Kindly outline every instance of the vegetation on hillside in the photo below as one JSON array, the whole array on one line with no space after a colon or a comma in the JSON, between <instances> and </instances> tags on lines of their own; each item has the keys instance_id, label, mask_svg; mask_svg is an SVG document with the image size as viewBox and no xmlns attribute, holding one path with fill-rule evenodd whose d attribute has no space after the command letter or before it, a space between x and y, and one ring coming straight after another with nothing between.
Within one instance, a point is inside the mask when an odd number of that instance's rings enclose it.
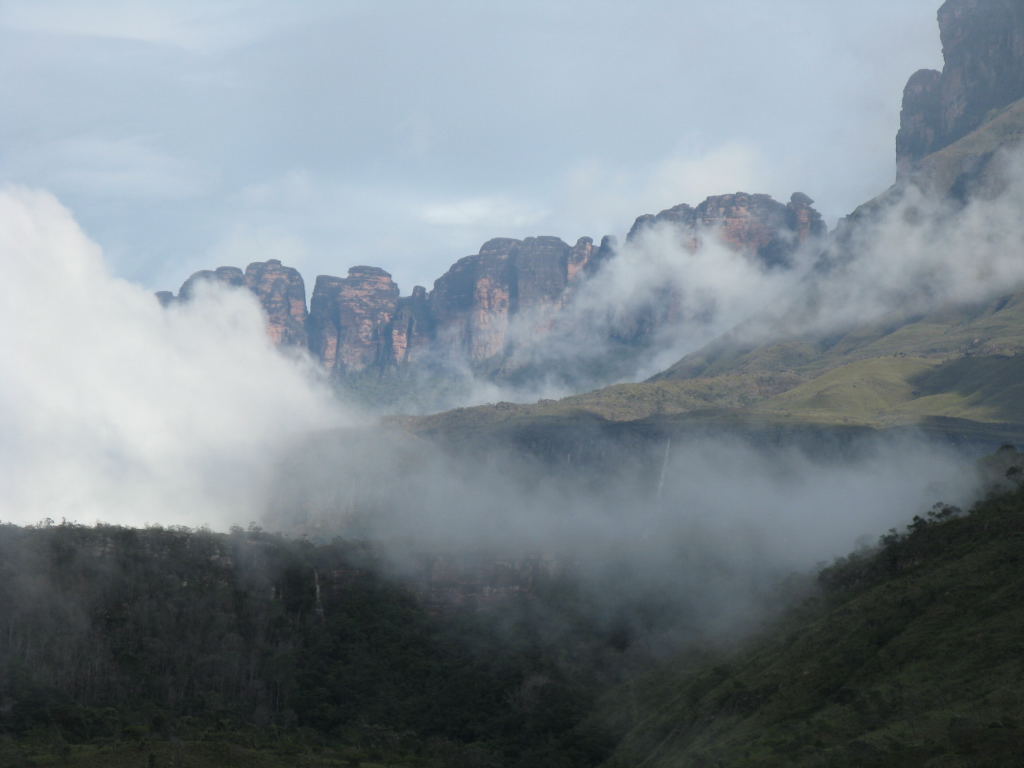
<instances>
[{"instance_id":1,"label":"vegetation on hillside","mask_svg":"<svg viewBox=\"0 0 1024 768\"><path fill-rule=\"evenodd\" d=\"M226 535L188 529L88 527L46 521L35 527L0 526L0 765L20 766L130 767L331 766L730 766L1010 765L1024 742L1024 495L1024 456L1008 447L982 462L994 492L967 513L944 506L820 571L816 594L759 635L717 650L693 644L676 659L636 651L653 637L663 638L672 601L624 589L626 570L616 579L624 604L599 603L566 572L539 580L529 591L479 611L438 610L407 584L388 578L372 546L339 540L317 544L239 528ZM788 594L806 594L804 578Z\"/></svg>"},{"instance_id":2,"label":"vegetation on hillside","mask_svg":"<svg viewBox=\"0 0 1024 768\"><path fill-rule=\"evenodd\" d=\"M557 580L540 586L534 602L508 601L498 622L483 613L431 613L411 590L386 578L368 547L341 541L318 545L240 529L226 535L184 529L91 527L45 522L36 528L0 527L0 764L7 765L180 765L322 765L347 764L486 765L595 764L608 749L602 735L579 726L598 690L607 685L621 653L608 631L563 605L560 625L547 627L533 615L574 599Z\"/></svg>"},{"instance_id":3,"label":"vegetation on hillside","mask_svg":"<svg viewBox=\"0 0 1024 768\"><path fill-rule=\"evenodd\" d=\"M889 531L876 547L845 557L820 572L821 594L794 611L772 633L749 644L743 651L694 668L690 658L673 662L634 682L604 706L618 717L623 738L609 766L858 766L1004 766L1018 764L1024 741L1024 492L1019 485L1024 457L1011 448L986 461L991 470L1008 477L1001 490L965 512L938 504L927 517L916 517L905 532ZM618 705L628 695L631 707Z\"/></svg>"}]
</instances>

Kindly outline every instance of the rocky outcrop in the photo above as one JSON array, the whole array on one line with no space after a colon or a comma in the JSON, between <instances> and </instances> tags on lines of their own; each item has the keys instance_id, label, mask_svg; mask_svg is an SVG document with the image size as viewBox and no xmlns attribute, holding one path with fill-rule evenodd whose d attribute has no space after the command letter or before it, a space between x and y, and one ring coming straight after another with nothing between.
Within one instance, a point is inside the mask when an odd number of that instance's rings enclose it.
<instances>
[{"instance_id":1,"label":"rocky outcrop","mask_svg":"<svg viewBox=\"0 0 1024 768\"><path fill-rule=\"evenodd\" d=\"M944 60L943 71L921 70L913 75L905 88L900 129L897 139L897 157L899 174L903 176L913 171L922 158L955 142L991 118L995 112L1024 97L1024 5L1017 0L947 0L938 13Z\"/></svg>"},{"instance_id":2,"label":"rocky outcrop","mask_svg":"<svg viewBox=\"0 0 1024 768\"><path fill-rule=\"evenodd\" d=\"M508 351L513 318L521 317L523 333L542 332L551 328L557 314L571 295L570 289L592 273L602 259L609 257L611 248L607 242L600 248L595 248L590 238L581 238L573 247L556 237L542 236L520 240L505 238L493 239L484 244L478 254L460 259L447 273L437 280L430 296L430 306L435 319L438 345L447 356L475 363L495 358Z\"/></svg>"},{"instance_id":3,"label":"rocky outcrop","mask_svg":"<svg viewBox=\"0 0 1024 768\"><path fill-rule=\"evenodd\" d=\"M187 301L193 298L197 286L206 281L211 281L238 288L244 284L244 276L240 268L223 266L213 270L201 270L194 273L183 283L179 290L177 300Z\"/></svg>"},{"instance_id":4,"label":"rocky outcrop","mask_svg":"<svg viewBox=\"0 0 1024 768\"><path fill-rule=\"evenodd\" d=\"M244 272L238 267L223 266L213 270L201 270L192 274L181 286L177 296L168 291L156 292L157 299L165 307L177 302L191 301L200 283L210 281L235 288L247 287L257 297L266 315L268 334L277 345L305 348L308 342L306 329L307 317L304 282L299 272L293 268L283 266L279 260L251 263Z\"/></svg>"},{"instance_id":5,"label":"rocky outcrop","mask_svg":"<svg viewBox=\"0 0 1024 768\"><path fill-rule=\"evenodd\" d=\"M304 348L308 345L306 303L304 281L298 271L293 268L283 266L279 260L251 263L245 270L244 283L258 298L267 316L267 329L272 340L279 345Z\"/></svg>"},{"instance_id":6,"label":"rocky outcrop","mask_svg":"<svg viewBox=\"0 0 1024 768\"><path fill-rule=\"evenodd\" d=\"M615 240L606 236L597 246L590 237L579 238L573 246L552 235L521 239L497 238L486 242L477 253L459 260L435 282L432 292L418 285L404 298L389 273L377 267L355 266L346 277L317 276L307 313L304 283L298 272L276 260L252 263L244 271L230 267L196 273L185 282L177 298L165 292L157 296L163 304L191 297L198 282L212 280L251 291L265 310L269 335L279 346L305 349L336 379L403 371L428 374L461 375L465 370L516 380L549 375L562 361L543 352L544 343L574 344L577 325L592 319L611 343L640 349L655 336L658 329L678 316L678 298L667 283L664 292L653 291L645 306L605 319L600 306L588 306L586 319L566 310L583 287L616 252ZM751 254L773 267L786 265L798 246L824 233L824 226L809 197L796 192L787 206L764 195L737 194L709 198L695 208L684 204L637 220L629 237L636 239L645 228L668 222L680 229L686 246L695 249L713 232L730 246ZM594 355L606 348L598 342Z\"/></svg>"},{"instance_id":7,"label":"rocky outcrop","mask_svg":"<svg viewBox=\"0 0 1024 768\"><path fill-rule=\"evenodd\" d=\"M431 311L426 289L422 286L415 286L410 297L399 298L392 321L386 331L386 344L384 352L384 359L387 363L402 366L423 362L428 358L436 333L436 321Z\"/></svg>"},{"instance_id":8,"label":"rocky outcrop","mask_svg":"<svg viewBox=\"0 0 1024 768\"><path fill-rule=\"evenodd\" d=\"M793 194L788 205L784 205L765 194L740 193L710 197L696 207L682 204L653 215L641 216L636 220L627 237L627 242L636 241L643 233L660 226L670 226L678 230L684 247L690 250L698 249L706 237L713 234L734 249L754 255L768 267L788 266L797 250L808 241L825 236L826 227L820 215L812 206L813 200L799 192Z\"/></svg>"},{"instance_id":9,"label":"rocky outcrop","mask_svg":"<svg viewBox=\"0 0 1024 768\"><path fill-rule=\"evenodd\" d=\"M323 275L317 277L311 301L308 325L309 349L330 373L338 375L363 371L373 366L384 367L389 363L387 351L393 343L390 333L399 303L399 289L388 272L376 267L358 266L349 269L347 279Z\"/></svg>"}]
</instances>

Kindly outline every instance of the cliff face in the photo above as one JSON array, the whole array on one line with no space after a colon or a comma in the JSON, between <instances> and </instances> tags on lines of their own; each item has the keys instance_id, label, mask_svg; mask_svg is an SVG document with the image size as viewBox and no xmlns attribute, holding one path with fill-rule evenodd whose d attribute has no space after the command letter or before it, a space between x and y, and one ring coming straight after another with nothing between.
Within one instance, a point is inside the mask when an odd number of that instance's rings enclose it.
<instances>
[{"instance_id":1,"label":"cliff face","mask_svg":"<svg viewBox=\"0 0 1024 768\"><path fill-rule=\"evenodd\" d=\"M510 325L516 316L524 317L526 331L546 332L550 330L558 313L572 294L571 289L592 273L602 259L610 256L610 248L595 248L590 238L582 238L572 247L558 238L541 236L518 240L503 238L486 242L478 254L461 259L447 273L437 280L430 298L430 305L436 321L438 343L447 355L475 363L502 355L508 350Z\"/></svg>"},{"instance_id":2,"label":"cliff face","mask_svg":"<svg viewBox=\"0 0 1024 768\"><path fill-rule=\"evenodd\" d=\"M768 267L787 266L798 249L812 239L826 235L826 227L820 215L812 206L813 200L801 193L793 193L789 205L780 204L768 195L740 193L710 197L695 208L683 204L653 215L641 216L636 220L627 237L627 241L636 240L644 232L659 225L669 225L678 229L684 246L692 250L699 248L704 238L713 233L735 250L752 254Z\"/></svg>"},{"instance_id":3,"label":"cliff face","mask_svg":"<svg viewBox=\"0 0 1024 768\"><path fill-rule=\"evenodd\" d=\"M393 319L386 331L385 359L390 363L401 366L425 362L429 357L429 351L436 335L436 321L431 311L426 290L423 286L415 286L411 296L400 298L397 303Z\"/></svg>"},{"instance_id":4,"label":"cliff face","mask_svg":"<svg viewBox=\"0 0 1024 768\"><path fill-rule=\"evenodd\" d=\"M185 281L177 297L165 291L157 295L163 304L190 299L199 281L212 280L251 291L259 300L267 316L268 333L278 345L307 349L329 374L340 379L356 374L383 375L392 371L428 368L478 369L513 375L523 363L515 355L532 347L559 330L578 291L615 254L615 240L606 236L597 247L587 236L570 245L556 237L540 236L523 239L499 238L486 242L477 254L460 259L436 281L431 292L417 285L410 296L402 297L390 274L378 267L353 266L346 277L317 276L307 313L304 283L299 273L275 260L250 264L244 272L232 266L198 272ZM639 217L629 236L634 239L646 227L665 222L679 226L686 246L695 249L714 230L732 247L755 255L770 267L784 267L801 244L824 233L824 226L809 197L797 193L786 206L765 195L736 194L710 198L695 208L683 204L654 216ZM655 294L651 304L626 317L610 333L610 340L635 345L645 344L660 324L674 317L673 297L669 289Z\"/></svg>"},{"instance_id":5,"label":"cliff face","mask_svg":"<svg viewBox=\"0 0 1024 768\"><path fill-rule=\"evenodd\" d=\"M268 333L277 344L287 346L306 347L308 343L307 326L307 314L304 282L298 271L293 268L283 266L279 260L271 260L263 263L258 262L250 264L245 271L244 283L258 298L266 313Z\"/></svg>"},{"instance_id":6,"label":"cliff face","mask_svg":"<svg viewBox=\"0 0 1024 768\"><path fill-rule=\"evenodd\" d=\"M266 314L268 335L279 346L307 347L307 316L304 282L299 272L293 268L283 266L279 260L251 263L244 272L236 267L223 266L213 270L201 270L193 274L181 285L177 296L168 291L160 291L156 295L162 305L167 306L176 302L184 302L192 299L199 284L210 280L234 288L246 287L255 294Z\"/></svg>"},{"instance_id":7,"label":"cliff face","mask_svg":"<svg viewBox=\"0 0 1024 768\"><path fill-rule=\"evenodd\" d=\"M178 300L186 301L192 299L198 285L207 281L211 281L234 287L238 287L244 285L244 276L242 270L236 267L219 267L214 270L201 270L192 274L189 278L187 278L179 289Z\"/></svg>"},{"instance_id":8,"label":"cliff face","mask_svg":"<svg viewBox=\"0 0 1024 768\"><path fill-rule=\"evenodd\" d=\"M943 48L944 65L941 73L931 70L921 70L911 77L904 92L900 131L897 137L897 156L899 173L903 175L913 170L922 158L955 142L992 117L992 113L1024 97L1024 5L1017 0L947 0L937 14Z\"/></svg>"},{"instance_id":9,"label":"cliff face","mask_svg":"<svg viewBox=\"0 0 1024 768\"><path fill-rule=\"evenodd\" d=\"M309 347L314 356L332 373L339 374L362 371L372 366L385 366L389 327L398 309L399 289L388 272L374 267L359 266L350 268L347 279L321 275L317 277L310 305L309 326Z\"/></svg>"}]
</instances>

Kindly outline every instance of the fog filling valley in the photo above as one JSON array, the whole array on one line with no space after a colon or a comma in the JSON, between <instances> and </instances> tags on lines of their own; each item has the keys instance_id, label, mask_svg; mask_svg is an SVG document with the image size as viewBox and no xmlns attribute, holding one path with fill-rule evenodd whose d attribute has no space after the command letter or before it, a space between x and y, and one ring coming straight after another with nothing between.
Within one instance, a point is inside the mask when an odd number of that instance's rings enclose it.
<instances>
[{"instance_id":1,"label":"fog filling valley","mask_svg":"<svg viewBox=\"0 0 1024 768\"><path fill-rule=\"evenodd\" d=\"M603 589L614 590L616 568L630 571L630 582L666 592L689 604L708 632L750 617L779 580L862 546L939 501L965 506L978 489L969 457L919 436L862 434L844 441L773 443L708 432L624 442L586 434L564 436L566 448L543 457L491 444L448 445L375 425L368 415L340 401L309 359L280 353L267 338L259 305L247 291L204 285L193 302L163 309L149 292L110 275L100 252L56 199L44 192L12 187L0 192L0 248L7 256L0 338L9 357L0 388L2 487L0 518L27 525L47 518L92 523L230 526L255 520L283 533L372 539L402 572L418 551L492 552L504 557L536 553L573 564ZM678 323L661 332L668 341L634 376L647 375L755 316L756 334L822 332L904 311L982 299L1024 279L1014 248L1020 245L1022 185L1015 180L999 199L950 212L912 191L880 220L857 234L857 259L822 270L818 252L799 253L792 271L769 270L709 239L702 251L685 251L672 231L657 230L629 245L578 296L564 334L533 354L559 356L606 338L607 327L669 287L683 306ZM812 285L815 304L801 303Z\"/></svg>"}]
</instances>

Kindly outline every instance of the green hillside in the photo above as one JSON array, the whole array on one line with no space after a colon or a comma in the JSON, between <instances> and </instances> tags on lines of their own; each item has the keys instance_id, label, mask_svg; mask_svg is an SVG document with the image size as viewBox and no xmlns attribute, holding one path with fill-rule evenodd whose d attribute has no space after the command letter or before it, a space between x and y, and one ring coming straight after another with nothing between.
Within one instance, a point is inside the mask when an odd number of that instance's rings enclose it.
<instances>
[{"instance_id":1,"label":"green hillside","mask_svg":"<svg viewBox=\"0 0 1024 768\"><path fill-rule=\"evenodd\" d=\"M1018 765L1024 743L1024 492L1018 490L983 502L965 516L939 507L925 519L917 518L904 535L888 534L875 551L857 553L820 572L821 596L804 604L770 634L741 651L696 667L689 658L670 663L619 691L605 703L609 717L617 717L624 736L609 766L660 768L683 766L996 766Z\"/></svg>"},{"instance_id":2,"label":"green hillside","mask_svg":"<svg viewBox=\"0 0 1024 768\"><path fill-rule=\"evenodd\" d=\"M930 424L941 418L970 422L968 431L989 429L988 425L1024 425L1024 355L1024 294L1014 294L973 306L945 309L914 318L892 318L827 338L804 338L753 347L737 345L725 338L688 357L649 381L611 386L590 393L528 405L504 403L462 409L411 420L408 425L419 432L484 432L516 426L597 419L618 422L687 417L706 421L712 411L722 421L742 421L751 417L789 423L858 425L879 428ZM1006 438L1002 431L990 441L996 444Z\"/></svg>"}]
</instances>

